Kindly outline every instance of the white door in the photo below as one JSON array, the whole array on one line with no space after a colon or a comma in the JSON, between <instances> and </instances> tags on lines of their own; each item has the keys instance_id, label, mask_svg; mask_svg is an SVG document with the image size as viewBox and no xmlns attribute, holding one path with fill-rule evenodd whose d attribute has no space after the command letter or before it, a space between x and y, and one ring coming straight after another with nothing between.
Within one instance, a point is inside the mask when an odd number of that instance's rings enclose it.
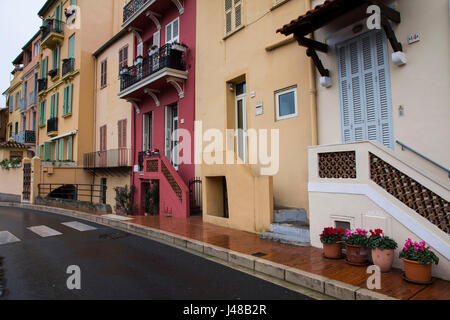
<instances>
[{"instance_id":1,"label":"white door","mask_svg":"<svg viewBox=\"0 0 450 320\"><path fill-rule=\"evenodd\" d=\"M236 146L237 154L244 163L247 163L247 125L246 102L246 93L244 92L243 94L236 96L236 111L235 109L236 117Z\"/></svg>"},{"instance_id":2,"label":"white door","mask_svg":"<svg viewBox=\"0 0 450 320\"><path fill-rule=\"evenodd\" d=\"M153 113L151 112L143 115L143 151L153 150Z\"/></svg>"},{"instance_id":3,"label":"white door","mask_svg":"<svg viewBox=\"0 0 450 320\"><path fill-rule=\"evenodd\" d=\"M348 143L357 141L372 140L378 141L389 148L393 148L393 135L392 112L387 41L382 31L366 33L342 44L337 46L341 110L342 141Z\"/></svg>"}]
</instances>

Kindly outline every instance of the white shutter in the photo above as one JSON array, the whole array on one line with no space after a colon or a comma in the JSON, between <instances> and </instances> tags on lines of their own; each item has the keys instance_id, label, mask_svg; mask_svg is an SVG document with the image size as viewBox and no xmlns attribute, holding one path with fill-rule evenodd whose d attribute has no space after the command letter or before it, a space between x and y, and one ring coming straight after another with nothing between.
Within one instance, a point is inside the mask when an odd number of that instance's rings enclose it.
<instances>
[{"instance_id":1,"label":"white shutter","mask_svg":"<svg viewBox=\"0 0 450 320\"><path fill-rule=\"evenodd\" d=\"M392 149L394 148L393 141L393 131L392 108L392 102L390 90L390 79L388 57L387 42L384 33L379 31L374 35L375 49L377 53L377 73L378 81L376 82L378 86L379 108L380 115L379 115L381 135L379 141L387 147Z\"/></svg>"},{"instance_id":2,"label":"white shutter","mask_svg":"<svg viewBox=\"0 0 450 320\"><path fill-rule=\"evenodd\" d=\"M166 43L171 43L172 41L172 24L168 24L166 27Z\"/></svg>"},{"instance_id":3,"label":"white shutter","mask_svg":"<svg viewBox=\"0 0 450 320\"><path fill-rule=\"evenodd\" d=\"M387 43L382 31L368 33L337 47L340 91L342 131L342 139L344 143L368 140L376 140L388 147L393 149L393 135L392 114Z\"/></svg>"},{"instance_id":4,"label":"white shutter","mask_svg":"<svg viewBox=\"0 0 450 320\"><path fill-rule=\"evenodd\" d=\"M165 112L165 124L166 122L165 129L165 133L166 131L165 138L165 154L168 159L171 159L171 155L172 129L172 108L170 107L166 107Z\"/></svg>"},{"instance_id":5,"label":"white shutter","mask_svg":"<svg viewBox=\"0 0 450 320\"><path fill-rule=\"evenodd\" d=\"M172 26L172 42L179 42L180 28L179 18L177 18L177 19L173 21Z\"/></svg>"}]
</instances>

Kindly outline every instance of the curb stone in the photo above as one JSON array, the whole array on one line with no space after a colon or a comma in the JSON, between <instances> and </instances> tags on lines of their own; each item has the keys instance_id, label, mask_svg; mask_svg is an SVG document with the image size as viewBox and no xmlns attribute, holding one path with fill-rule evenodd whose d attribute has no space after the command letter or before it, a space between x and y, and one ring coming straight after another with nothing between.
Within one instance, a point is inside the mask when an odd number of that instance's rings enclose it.
<instances>
[{"instance_id":1,"label":"curb stone","mask_svg":"<svg viewBox=\"0 0 450 320\"><path fill-rule=\"evenodd\" d=\"M239 266L265 274L285 281L292 284L308 288L318 292L324 294L343 300L398 300L392 297L369 290L298 269L251 256L178 235L152 228L138 225L130 222L110 219L70 209L15 203L0 202L0 207L12 207L52 213L83 220L109 227L150 239L155 239L176 247L185 248L207 255L215 257Z\"/></svg>"}]
</instances>

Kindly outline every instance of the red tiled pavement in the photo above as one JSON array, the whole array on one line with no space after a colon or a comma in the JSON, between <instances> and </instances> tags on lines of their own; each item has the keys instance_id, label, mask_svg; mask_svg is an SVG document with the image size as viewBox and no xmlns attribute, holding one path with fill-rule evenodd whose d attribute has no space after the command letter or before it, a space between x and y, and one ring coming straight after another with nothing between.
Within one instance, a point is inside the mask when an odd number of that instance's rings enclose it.
<instances>
[{"instance_id":1,"label":"red tiled pavement","mask_svg":"<svg viewBox=\"0 0 450 320\"><path fill-rule=\"evenodd\" d=\"M202 222L202 217L192 217L188 219L153 216L139 216L128 222L134 224L149 227L238 252L250 255L260 252L267 254L262 258L270 261L281 264L357 286L365 288L367 280L370 275L366 273L366 268L347 265L344 260L330 260L324 258L321 249L309 247L298 247L260 239L258 235L242 231L235 230ZM411 284L403 280L401 270L393 269L390 273L382 274L382 289L375 291L398 299L409 300L450 300L450 282L436 279L433 284L428 286ZM102 213L87 212L101 216Z\"/></svg>"}]
</instances>

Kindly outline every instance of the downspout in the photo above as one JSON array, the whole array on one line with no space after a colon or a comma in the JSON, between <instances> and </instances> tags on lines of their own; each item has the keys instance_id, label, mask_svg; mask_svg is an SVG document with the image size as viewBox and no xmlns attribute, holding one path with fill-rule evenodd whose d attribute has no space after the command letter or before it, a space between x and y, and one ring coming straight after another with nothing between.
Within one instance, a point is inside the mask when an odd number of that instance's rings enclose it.
<instances>
[{"instance_id":1,"label":"downspout","mask_svg":"<svg viewBox=\"0 0 450 320\"><path fill-rule=\"evenodd\" d=\"M97 66L98 60L96 56L94 56L94 107L94 115L93 136L93 142L92 151L95 152L96 150L96 136L97 120L96 122L97 114L97 84L98 86L97 79L97 70L98 70ZM92 184L95 185L95 175L96 177L95 171L95 167L92 174Z\"/></svg>"},{"instance_id":2,"label":"downspout","mask_svg":"<svg viewBox=\"0 0 450 320\"><path fill-rule=\"evenodd\" d=\"M310 63L309 73L310 91L309 89L310 99L310 111L311 133L311 146L317 146L319 142L318 139L318 128L317 105L317 96L316 73L316 69L312 59L309 59ZM306 0L305 2L306 8L306 12L312 9L312 0ZM315 35L311 34L309 38L313 39Z\"/></svg>"}]
</instances>

